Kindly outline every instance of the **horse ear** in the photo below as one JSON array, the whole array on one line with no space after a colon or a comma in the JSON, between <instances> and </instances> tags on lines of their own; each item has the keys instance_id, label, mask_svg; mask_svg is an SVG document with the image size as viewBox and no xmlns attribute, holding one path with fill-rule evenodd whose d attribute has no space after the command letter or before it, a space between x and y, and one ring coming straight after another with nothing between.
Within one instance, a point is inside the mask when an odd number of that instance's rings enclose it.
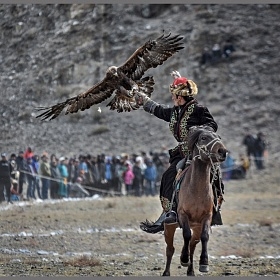
<instances>
[{"instance_id":1,"label":"horse ear","mask_svg":"<svg viewBox=\"0 0 280 280\"><path fill-rule=\"evenodd\" d=\"M193 126L189 128L188 132L188 136L192 135L193 133L199 129L199 126Z\"/></svg>"},{"instance_id":2,"label":"horse ear","mask_svg":"<svg viewBox=\"0 0 280 280\"><path fill-rule=\"evenodd\" d=\"M188 144L188 150L192 153L196 142L198 141L198 138L200 134L202 131L200 126L194 126L190 128L188 132L187 140Z\"/></svg>"},{"instance_id":3,"label":"horse ear","mask_svg":"<svg viewBox=\"0 0 280 280\"><path fill-rule=\"evenodd\" d=\"M205 129L212 132L215 132L214 128L210 126L206 125L205 124L204 129Z\"/></svg>"}]
</instances>

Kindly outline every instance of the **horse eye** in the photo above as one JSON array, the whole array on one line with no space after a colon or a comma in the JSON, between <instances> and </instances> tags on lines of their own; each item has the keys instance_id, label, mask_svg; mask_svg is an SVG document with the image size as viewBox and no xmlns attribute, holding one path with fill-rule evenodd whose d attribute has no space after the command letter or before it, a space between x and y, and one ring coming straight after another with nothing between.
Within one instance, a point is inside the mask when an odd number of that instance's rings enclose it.
<instances>
[{"instance_id":1,"label":"horse eye","mask_svg":"<svg viewBox=\"0 0 280 280\"><path fill-rule=\"evenodd\" d=\"M206 140L206 138L207 137L203 136L202 135L201 140Z\"/></svg>"}]
</instances>

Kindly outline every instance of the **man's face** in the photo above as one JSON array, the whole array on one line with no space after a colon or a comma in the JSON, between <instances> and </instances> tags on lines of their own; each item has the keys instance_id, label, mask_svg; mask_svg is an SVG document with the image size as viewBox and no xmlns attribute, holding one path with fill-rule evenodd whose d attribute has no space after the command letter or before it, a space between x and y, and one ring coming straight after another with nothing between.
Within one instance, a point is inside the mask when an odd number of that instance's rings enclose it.
<instances>
[{"instance_id":1,"label":"man's face","mask_svg":"<svg viewBox=\"0 0 280 280\"><path fill-rule=\"evenodd\" d=\"M180 99L179 98L181 97L174 94L172 94L172 101L173 101L175 106L179 106L179 101Z\"/></svg>"}]
</instances>

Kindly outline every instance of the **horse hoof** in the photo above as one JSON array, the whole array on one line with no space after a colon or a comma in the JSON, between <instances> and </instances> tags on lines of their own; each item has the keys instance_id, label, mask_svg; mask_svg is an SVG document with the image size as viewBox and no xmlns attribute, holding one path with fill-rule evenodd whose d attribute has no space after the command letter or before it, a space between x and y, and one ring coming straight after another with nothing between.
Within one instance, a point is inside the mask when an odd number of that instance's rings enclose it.
<instances>
[{"instance_id":1,"label":"horse hoof","mask_svg":"<svg viewBox=\"0 0 280 280\"><path fill-rule=\"evenodd\" d=\"M170 272L168 272L164 271L162 276L170 276Z\"/></svg>"},{"instance_id":2,"label":"horse hoof","mask_svg":"<svg viewBox=\"0 0 280 280\"><path fill-rule=\"evenodd\" d=\"M207 265L199 265L199 271L202 272L209 272L209 266Z\"/></svg>"}]
</instances>

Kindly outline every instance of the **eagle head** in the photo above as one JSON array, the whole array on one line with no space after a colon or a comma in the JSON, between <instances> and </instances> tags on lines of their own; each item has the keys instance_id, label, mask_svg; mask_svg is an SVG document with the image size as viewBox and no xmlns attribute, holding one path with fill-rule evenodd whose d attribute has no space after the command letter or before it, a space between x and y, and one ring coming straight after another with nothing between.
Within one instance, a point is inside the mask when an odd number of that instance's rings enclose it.
<instances>
[{"instance_id":1,"label":"eagle head","mask_svg":"<svg viewBox=\"0 0 280 280\"><path fill-rule=\"evenodd\" d=\"M115 66L110 66L106 72L106 75L113 76L118 76L118 68Z\"/></svg>"}]
</instances>

